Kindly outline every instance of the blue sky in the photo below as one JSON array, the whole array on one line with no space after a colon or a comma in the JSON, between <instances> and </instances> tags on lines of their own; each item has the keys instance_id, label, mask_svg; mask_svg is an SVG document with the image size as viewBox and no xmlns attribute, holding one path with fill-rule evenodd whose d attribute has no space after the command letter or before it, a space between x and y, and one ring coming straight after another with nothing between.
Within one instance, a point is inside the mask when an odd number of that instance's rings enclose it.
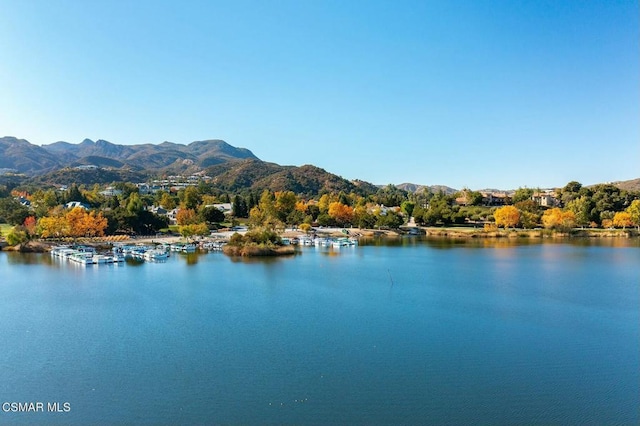
<instances>
[{"instance_id":1,"label":"blue sky","mask_svg":"<svg viewBox=\"0 0 640 426\"><path fill-rule=\"evenodd\" d=\"M144 1L0 1L0 135L21 137L39 145L62 140L79 144L85 137L123 144L181 142L220 138L235 146L249 148L262 160L291 165L313 164L349 179L359 178L378 184L410 182L475 188L553 187L575 180L588 184L640 177L640 8L637 1L425 1Z\"/></svg>"}]
</instances>

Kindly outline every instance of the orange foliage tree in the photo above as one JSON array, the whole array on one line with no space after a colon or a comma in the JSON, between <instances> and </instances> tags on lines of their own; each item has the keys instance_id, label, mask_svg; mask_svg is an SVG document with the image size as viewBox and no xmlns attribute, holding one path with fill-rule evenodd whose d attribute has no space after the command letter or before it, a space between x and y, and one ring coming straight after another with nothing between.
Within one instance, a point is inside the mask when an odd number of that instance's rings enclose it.
<instances>
[{"instance_id":1,"label":"orange foliage tree","mask_svg":"<svg viewBox=\"0 0 640 426\"><path fill-rule=\"evenodd\" d=\"M545 211L542 217L542 222L544 227L550 229L564 230L568 230L575 227L576 221L575 214L570 211L564 211L559 208L553 208Z\"/></svg>"},{"instance_id":2,"label":"orange foliage tree","mask_svg":"<svg viewBox=\"0 0 640 426\"><path fill-rule=\"evenodd\" d=\"M613 218L613 226L617 227L621 227L624 229L627 227L633 226L633 221L631 216L632 215L625 211L621 212L616 212Z\"/></svg>"},{"instance_id":3,"label":"orange foliage tree","mask_svg":"<svg viewBox=\"0 0 640 426\"><path fill-rule=\"evenodd\" d=\"M520 212L516 207L512 206L506 206L497 209L494 213L494 215L496 226L502 226L506 229L507 228L511 228L517 226L520 221Z\"/></svg>"},{"instance_id":4,"label":"orange foliage tree","mask_svg":"<svg viewBox=\"0 0 640 426\"><path fill-rule=\"evenodd\" d=\"M199 222L195 210L191 209L180 209L176 215L176 220L178 225L182 226L195 224Z\"/></svg>"},{"instance_id":5,"label":"orange foliage tree","mask_svg":"<svg viewBox=\"0 0 640 426\"><path fill-rule=\"evenodd\" d=\"M36 226L37 222L35 217L33 216L28 216L24 221L23 225L29 235L32 236L36 234Z\"/></svg>"},{"instance_id":6,"label":"orange foliage tree","mask_svg":"<svg viewBox=\"0 0 640 426\"><path fill-rule=\"evenodd\" d=\"M339 202L333 202L329 204L328 212L329 216L333 218L338 224L342 226L348 223L352 222L354 216L354 212L353 208L349 206Z\"/></svg>"},{"instance_id":7,"label":"orange foliage tree","mask_svg":"<svg viewBox=\"0 0 640 426\"><path fill-rule=\"evenodd\" d=\"M89 237L102 236L107 226L107 220L103 217L101 213L96 214L95 211L89 212L80 207L76 207L65 214L65 218L68 224L69 232L68 236L77 237Z\"/></svg>"},{"instance_id":8,"label":"orange foliage tree","mask_svg":"<svg viewBox=\"0 0 640 426\"><path fill-rule=\"evenodd\" d=\"M103 236L104 232L107 227L107 219L101 214L94 211L88 212L79 206L61 215L43 217L38 220L35 228L37 233L43 238L60 237L88 237Z\"/></svg>"},{"instance_id":9,"label":"orange foliage tree","mask_svg":"<svg viewBox=\"0 0 640 426\"><path fill-rule=\"evenodd\" d=\"M47 216L39 219L37 223L36 231L42 238L46 238L63 237L69 235L69 225L64 216Z\"/></svg>"}]
</instances>

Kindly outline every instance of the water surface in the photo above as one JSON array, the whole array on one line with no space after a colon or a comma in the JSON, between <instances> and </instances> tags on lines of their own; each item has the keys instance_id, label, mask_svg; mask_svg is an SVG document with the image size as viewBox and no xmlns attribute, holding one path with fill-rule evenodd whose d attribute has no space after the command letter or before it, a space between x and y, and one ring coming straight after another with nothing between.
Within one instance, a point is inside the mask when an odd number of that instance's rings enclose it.
<instances>
[{"instance_id":1,"label":"water surface","mask_svg":"<svg viewBox=\"0 0 640 426\"><path fill-rule=\"evenodd\" d=\"M509 241L431 242L415 239L404 239L336 250L306 248L296 257L242 261L219 254L178 256L159 264L81 267L42 255L0 254L0 325L4 344L0 356L0 402L51 401L70 402L69 413L0 413L0 423L25 424L485 424L635 424L639 423L640 249L634 242L564 244L515 244Z\"/></svg>"}]
</instances>

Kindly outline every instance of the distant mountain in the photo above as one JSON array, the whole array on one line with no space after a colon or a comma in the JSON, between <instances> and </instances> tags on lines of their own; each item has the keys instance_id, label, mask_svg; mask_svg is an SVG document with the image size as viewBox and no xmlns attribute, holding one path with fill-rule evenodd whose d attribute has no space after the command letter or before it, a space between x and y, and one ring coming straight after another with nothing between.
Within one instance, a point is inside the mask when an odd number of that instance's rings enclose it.
<instances>
[{"instance_id":1,"label":"distant mountain","mask_svg":"<svg viewBox=\"0 0 640 426\"><path fill-rule=\"evenodd\" d=\"M15 169L19 172L27 174L39 174L54 170L61 166L61 162L57 155L46 150L39 146L34 145L23 139L18 139L14 137L4 137L0 139L0 168L4 168Z\"/></svg>"},{"instance_id":2,"label":"distant mountain","mask_svg":"<svg viewBox=\"0 0 640 426\"><path fill-rule=\"evenodd\" d=\"M213 179L213 184L219 189L231 192L247 190L260 191L267 189L274 191L290 190L298 194L315 195L325 192L352 192L364 195L374 194L378 188L368 182L347 180L312 165L297 166L285 166L261 161L248 149L234 147L221 140L196 141L186 145L164 142L160 144L120 145L101 140L95 142L87 138L77 145L62 141L40 147L13 137L0 138L0 168L15 169L20 172L31 176L30 182L34 184L65 185L76 183L90 185L96 183L102 184L120 181L138 182L166 174L188 174L203 171ZM78 167L80 166L96 166L97 168Z\"/></svg>"},{"instance_id":3,"label":"distant mountain","mask_svg":"<svg viewBox=\"0 0 640 426\"><path fill-rule=\"evenodd\" d=\"M395 186L401 189L412 193L419 192L425 190L435 193L442 191L446 194L449 195L456 193L458 190L447 186L441 185L433 185L429 186L410 183L403 183Z\"/></svg>"},{"instance_id":4,"label":"distant mountain","mask_svg":"<svg viewBox=\"0 0 640 426\"><path fill-rule=\"evenodd\" d=\"M94 141L87 139L77 145L62 141L42 146L34 145L25 140L12 137L2 137L0 141L0 168L12 168L29 175L39 175L67 167L82 165L94 165L105 168L129 169L163 173L190 173L217 164L247 159L258 159L249 149L234 147L221 140L212 140L198 141L185 145L168 142L158 144L120 145L102 140Z\"/></svg>"}]
</instances>

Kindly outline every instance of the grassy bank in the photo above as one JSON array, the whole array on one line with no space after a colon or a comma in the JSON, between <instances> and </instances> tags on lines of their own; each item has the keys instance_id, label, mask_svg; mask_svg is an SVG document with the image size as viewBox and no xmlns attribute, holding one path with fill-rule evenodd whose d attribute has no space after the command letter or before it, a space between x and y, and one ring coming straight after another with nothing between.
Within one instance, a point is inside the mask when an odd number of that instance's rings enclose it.
<instances>
[{"instance_id":1,"label":"grassy bank","mask_svg":"<svg viewBox=\"0 0 640 426\"><path fill-rule=\"evenodd\" d=\"M426 235L432 237L461 238L526 238L530 239L553 238L569 238L573 237L588 238L636 238L640 235L636 229L574 229L568 232L564 232L542 229L521 229L493 230L489 231L479 228L473 228L451 227L447 228L429 227L427 228L422 228Z\"/></svg>"},{"instance_id":2,"label":"grassy bank","mask_svg":"<svg viewBox=\"0 0 640 426\"><path fill-rule=\"evenodd\" d=\"M13 227L14 226L4 223L0 223L0 233L2 237L6 237L6 236L10 231Z\"/></svg>"},{"instance_id":3,"label":"grassy bank","mask_svg":"<svg viewBox=\"0 0 640 426\"><path fill-rule=\"evenodd\" d=\"M295 249L291 246L277 246L248 243L250 244L236 245L232 245L228 244L223 247L223 253L230 256L243 256L247 257L272 256L292 255L295 254Z\"/></svg>"}]
</instances>

